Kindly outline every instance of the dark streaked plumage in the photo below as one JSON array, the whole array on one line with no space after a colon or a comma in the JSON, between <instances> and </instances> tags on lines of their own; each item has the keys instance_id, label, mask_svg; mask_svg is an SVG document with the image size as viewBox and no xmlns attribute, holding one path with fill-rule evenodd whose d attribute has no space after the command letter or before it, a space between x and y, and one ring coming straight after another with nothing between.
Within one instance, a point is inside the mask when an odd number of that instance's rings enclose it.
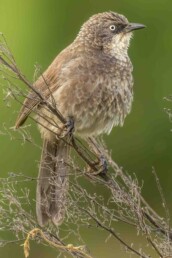
<instances>
[{"instance_id":1,"label":"dark streaked plumage","mask_svg":"<svg viewBox=\"0 0 172 258\"><path fill-rule=\"evenodd\" d=\"M124 16L113 12L106 12L94 15L82 26L75 40L55 58L53 62L40 78L35 82L34 87L47 99L51 100L51 93L55 101L58 109L66 119L73 118L75 126L75 133L79 135L83 138L91 136L96 136L105 133L110 133L113 126L123 125L126 115L130 112L133 99L133 90L132 65L128 56L127 52L132 34L132 30L143 28L143 25L130 23ZM39 123L45 126L39 126L44 143L42 159L40 164L39 183L37 189L37 214L39 223L43 226L50 218L55 224L59 224L64 215L65 198L67 186L65 177L67 173L67 167L65 166L68 156L67 146L61 140L57 140L53 134L47 128L56 133L58 133L57 123L60 127L60 123L55 115L41 104L39 99L35 93L31 92L26 99L16 122L16 129L23 124L33 109L37 109L41 115L37 117ZM52 182L54 178L54 185Z\"/></svg>"}]
</instances>

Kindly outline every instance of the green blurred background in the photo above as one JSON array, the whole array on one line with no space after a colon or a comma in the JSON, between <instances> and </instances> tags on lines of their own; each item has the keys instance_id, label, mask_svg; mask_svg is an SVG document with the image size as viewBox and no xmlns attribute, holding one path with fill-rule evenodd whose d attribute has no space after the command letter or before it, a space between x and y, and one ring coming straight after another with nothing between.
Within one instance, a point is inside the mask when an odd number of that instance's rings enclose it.
<instances>
[{"instance_id":1,"label":"green blurred background","mask_svg":"<svg viewBox=\"0 0 172 258\"><path fill-rule=\"evenodd\" d=\"M144 195L154 208L161 209L160 201L152 173L152 166L155 168L160 179L169 208L172 212L171 200L172 196L172 161L171 157L172 145L171 125L166 114L163 109L171 104L162 99L172 93L172 4L172 0L108 0L104 1L98 0L35 0L0 0L0 31L4 33L20 68L27 77L32 81L35 63L41 64L43 71L49 65L58 52L68 45L75 37L82 23L95 13L111 10L124 14L130 21L144 23L148 28L135 34L129 52L134 68L134 75L135 83L134 87L135 97L132 112L127 118L123 128L115 128L110 136L104 138L112 151L115 161L131 173L135 172L140 181L144 179ZM40 154L40 150L28 144L23 145L18 141L12 141L6 136L0 136L0 169L1 177L5 177L11 171L24 173L33 176L37 175L37 164ZM104 244L104 234L94 235L88 230L87 237L95 257L107 258L118 257L131 257L122 252L118 244L111 240L108 244ZM4 96L0 90L0 123L10 127L14 125L19 105L15 103L9 110L2 100ZM23 257L22 247L11 245L0 250L0 258ZM31 257L56 257L56 251L35 245L31 252ZM35 125L30 130L40 144L40 137ZM125 227L122 231L134 241L135 239L131 232L125 232ZM35 192L35 185L33 185L33 199Z\"/></svg>"}]
</instances>

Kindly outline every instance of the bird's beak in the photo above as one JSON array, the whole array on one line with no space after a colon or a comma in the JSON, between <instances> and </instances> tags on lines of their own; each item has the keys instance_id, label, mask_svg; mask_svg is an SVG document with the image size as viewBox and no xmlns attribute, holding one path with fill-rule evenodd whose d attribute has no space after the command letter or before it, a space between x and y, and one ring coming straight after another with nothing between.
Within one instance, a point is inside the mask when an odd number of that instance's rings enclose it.
<instances>
[{"instance_id":1,"label":"bird's beak","mask_svg":"<svg viewBox=\"0 0 172 258\"><path fill-rule=\"evenodd\" d=\"M126 32L132 32L130 31L141 29L147 27L145 25L137 23L129 23L125 29Z\"/></svg>"}]
</instances>

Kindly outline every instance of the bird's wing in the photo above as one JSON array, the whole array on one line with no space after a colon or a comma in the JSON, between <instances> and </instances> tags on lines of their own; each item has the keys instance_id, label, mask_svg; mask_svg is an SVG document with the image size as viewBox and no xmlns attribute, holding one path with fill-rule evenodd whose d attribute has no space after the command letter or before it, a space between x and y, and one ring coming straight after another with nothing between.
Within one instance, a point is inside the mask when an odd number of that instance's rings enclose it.
<instances>
[{"instance_id":1,"label":"bird's wing","mask_svg":"<svg viewBox=\"0 0 172 258\"><path fill-rule=\"evenodd\" d=\"M33 86L37 92L39 92L42 97L46 100L50 97L53 92L59 87L58 82L58 75L60 72L61 68L63 65L65 63L71 58L69 54L68 47L59 54L48 68L39 79L35 82ZM15 128L18 128L23 125L26 120L30 114L34 109L37 106L41 103L41 99L38 95L37 93L32 90L33 91L30 91L28 95L24 101L23 105L20 111L15 124Z\"/></svg>"},{"instance_id":2,"label":"bird's wing","mask_svg":"<svg viewBox=\"0 0 172 258\"><path fill-rule=\"evenodd\" d=\"M16 121L15 126L16 129L23 125L26 120L27 119L29 115L37 104L39 104L40 100L36 93L35 94L32 90L25 99L23 103L22 107L20 111Z\"/></svg>"}]
</instances>

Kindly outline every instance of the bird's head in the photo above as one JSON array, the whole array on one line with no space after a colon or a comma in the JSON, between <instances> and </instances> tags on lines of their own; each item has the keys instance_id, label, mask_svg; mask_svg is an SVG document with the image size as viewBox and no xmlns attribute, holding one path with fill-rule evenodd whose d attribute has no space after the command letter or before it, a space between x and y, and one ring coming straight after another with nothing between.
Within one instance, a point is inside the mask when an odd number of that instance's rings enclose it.
<instances>
[{"instance_id":1,"label":"bird's head","mask_svg":"<svg viewBox=\"0 0 172 258\"><path fill-rule=\"evenodd\" d=\"M127 52L132 35L132 31L135 30L140 29L146 27L142 24L134 23L129 23L129 22L125 16L112 12L103 12L105 13L101 13L91 16L88 21L83 24L77 38L81 40L91 47L101 49L105 51L109 51L112 54L123 53Z\"/></svg>"}]
</instances>

